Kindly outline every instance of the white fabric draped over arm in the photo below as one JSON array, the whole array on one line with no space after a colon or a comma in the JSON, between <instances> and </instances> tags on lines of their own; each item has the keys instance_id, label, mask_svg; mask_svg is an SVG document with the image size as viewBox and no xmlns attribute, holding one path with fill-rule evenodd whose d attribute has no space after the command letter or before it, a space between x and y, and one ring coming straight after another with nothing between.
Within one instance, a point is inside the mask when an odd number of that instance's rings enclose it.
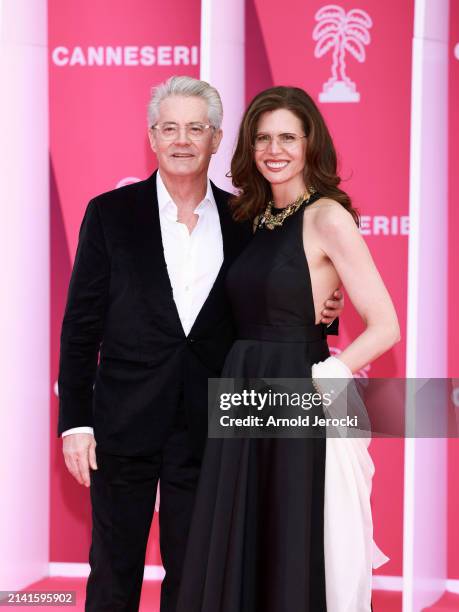
<instances>
[{"instance_id":1,"label":"white fabric draped over arm","mask_svg":"<svg viewBox=\"0 0 459 612\"><path fill-rule=\"evenodd\" d=\"M365 437L353 437L356 432L347 428L327 429L325 480L324 534L324 546L327 612L371 612L372 569L381 566L389 560L373 541L373 525L370 501L374 464L368 451L370 440L365 409L358 393L352 386L352 373L343 362L333 356L328 359L312 366L312 376L314 384L321 394L331 393L335 400L325 409L326 417L344 417L352 406L352 414L358 414L359 422L364 421Z\"/></svg>"}]
</instances>

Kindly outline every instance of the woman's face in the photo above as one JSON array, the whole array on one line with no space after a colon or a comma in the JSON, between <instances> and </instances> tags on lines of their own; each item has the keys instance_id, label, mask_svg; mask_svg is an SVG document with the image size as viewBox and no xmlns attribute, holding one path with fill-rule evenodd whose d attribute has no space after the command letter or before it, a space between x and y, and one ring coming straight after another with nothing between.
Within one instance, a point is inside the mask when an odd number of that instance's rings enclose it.
<instances>
[{"instance_id":1,"label":"woman's face","mask_svg":"<svg viewBox=\"0 0 459 612\"><path fill-rule=\"evenodd\" d=\"M286 109L279 109L272 111L268 111L261 115L257 128L255 138L254 160L259 171L272 185L301 182L303 185L303 173L306 157L306 140L301 120L293 113Z\"/></svg>"}]
</instances>

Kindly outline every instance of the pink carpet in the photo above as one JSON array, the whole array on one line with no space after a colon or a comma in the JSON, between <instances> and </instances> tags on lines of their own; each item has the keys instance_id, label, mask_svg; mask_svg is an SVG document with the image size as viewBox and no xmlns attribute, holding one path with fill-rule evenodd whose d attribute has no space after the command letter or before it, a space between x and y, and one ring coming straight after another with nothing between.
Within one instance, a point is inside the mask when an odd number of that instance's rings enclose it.
<instances>
[{"instance_id":1,"label":"pink carpet","mask_svg":"<svg viewBox=\"0 0 459 612\"><path fill-rule=\"evenodd\" d=\"M46 578L29 586L26 590L55 591L76 591L76 606L47 606L39 607L40 611L45 611L52 612L58 609L68 608L74 612L84 612L84 606L85 588L86 580L82 578ZM401 612L402 608L402 601L400 593L379 591L375 591L373 597L373 604L374 612ZM139 612L159 612L159 605L160 582L148 580L144 582ZM429 612L450 612L459 610L459 603L455 608L449 607L439 607L429 608ZM30 606L19 606L14 609L19 610L30 611Z\"/></svg>"}]
</instances>

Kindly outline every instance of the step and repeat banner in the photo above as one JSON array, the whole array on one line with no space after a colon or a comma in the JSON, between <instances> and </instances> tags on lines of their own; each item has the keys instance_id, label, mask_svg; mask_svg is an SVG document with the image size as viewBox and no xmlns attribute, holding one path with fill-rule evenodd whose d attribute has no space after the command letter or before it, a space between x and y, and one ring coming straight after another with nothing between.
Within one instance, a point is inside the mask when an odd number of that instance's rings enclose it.
<instances>
[{"instance_id":1,"label":"step and repeat banner","mask_svg":"<svg viewBox=\"0 0 459 612\"><path fill-rule=\"evenodd\" d=\"M343 189L348 192L361 214L361 229L395 304L399 316L403 339L395 348L359 373L364 377L403 377L405 373L405 351L409 191L411 58L414 4L412 0L357 0L331 4L318 0L255 0L250 6L247 22L247 58L246 91L250 100L258 91L272 85L292 85L302 87L313 97L327 121L338 152ZM403 440L374 440L370 449L376 465L373 495L373 508L377 542L391 559L378 573L402 575ZM362 331L362 324L348 298L338 338L331 339L332 351L337 353Z\"/></svg>"},{"instance_id":2,"label":"step and repeat banner","mask_svg":"<svg viewBox=\"0 0 459 612\"><path fill-rule=\"evenodd\" d=\"M59 0L49 0L49 49L51 204L52 310L51 314L52 384L55 390L58 368L60 326L65 306L66 294L77 243L79 226L89 199L97 194L148 176L156 166L156 161L148 145L146 113L151 87L176 73L199 77L200 0L170 0L166 3L147 0L96 2L85 0L64 3ZM52 485L51 490L51 561L87 562L90 537L90 508L88 491L77 484L66 471L61 452L61 443L56 440L58 397L53 393L51 412ZM151 534L147 563L160 565L156 519Z\"/></svg>"}]
</instances>

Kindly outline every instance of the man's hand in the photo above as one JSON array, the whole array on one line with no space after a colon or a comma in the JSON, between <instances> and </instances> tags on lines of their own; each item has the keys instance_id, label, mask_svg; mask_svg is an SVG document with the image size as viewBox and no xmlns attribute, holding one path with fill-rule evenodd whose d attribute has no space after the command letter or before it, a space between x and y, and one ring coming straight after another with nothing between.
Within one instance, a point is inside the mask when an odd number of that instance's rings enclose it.
<instances>
[{"instance_id":1,"label":"man's hand","mask_svg":"<svg viewBox=\"0 0 459 612\"><path fill-rule=\"evenodd\" d=\"M322 316L321 323L330 324L333 320L341 315L344 308L344 297L342 292L338 288L329 299L324 304L325 308L321 312Z\"/></svg>"},{"instance_id":2,"label":"man's hand","mask_svg":"<svg viewBox=\"0 0 459 612\"><path fill-rule=\"evenodd\" d=\"M79 483L88 487L90 486L90 479L89 468L96 470L97 468L95 449L96 443L94 435L83 433L76 433L68 435L63 438L63 452L66 465L69 471Z\"/></svg>"}]
</instances>

